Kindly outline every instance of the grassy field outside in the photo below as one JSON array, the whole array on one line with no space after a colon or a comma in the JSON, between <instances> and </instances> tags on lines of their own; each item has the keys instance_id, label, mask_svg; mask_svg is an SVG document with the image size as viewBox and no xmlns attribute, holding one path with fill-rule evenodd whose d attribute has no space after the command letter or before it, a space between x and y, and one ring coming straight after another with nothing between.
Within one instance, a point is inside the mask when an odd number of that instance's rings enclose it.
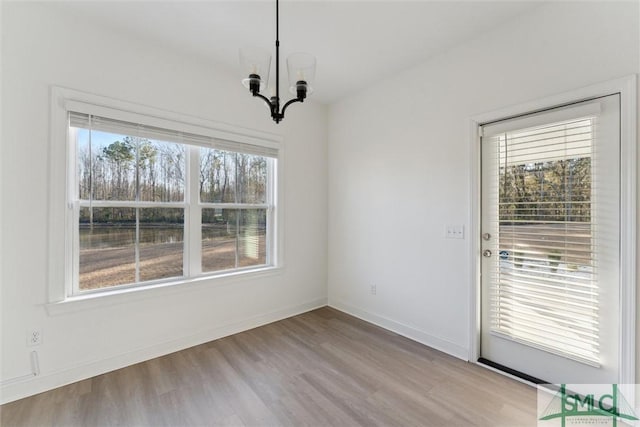
<instances>
[{"instance_id":1,"label":"grassy field outside","mask_svg":"<svg viewBox=\"0 0 640 427\"><path fill-rule=\"evenodd\" d=\"M81 239L79 274L79 289L83 291L135 283L136 279L135 238L135 228L127 227L109 228L99 227L92 230L88 228L80 229ZM241 229L239 235L217 232L203 233L202 256L202 273L221 271L244 267L262 265L266 264L266 240L264 230L259 231L255 235L255 229L245 230ZM183 276L183 257L184 247L182 227L147 227L139 245L139 280L142 282Z\"/></svg>"}]
</instances>

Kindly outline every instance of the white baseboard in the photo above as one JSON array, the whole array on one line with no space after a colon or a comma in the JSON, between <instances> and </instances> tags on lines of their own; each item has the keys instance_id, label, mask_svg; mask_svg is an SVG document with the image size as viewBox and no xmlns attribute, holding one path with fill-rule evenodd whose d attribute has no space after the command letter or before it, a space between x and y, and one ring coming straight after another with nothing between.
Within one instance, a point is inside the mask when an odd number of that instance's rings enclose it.
<instances>
[{"instance_id":1,"label":"white baseboard","mask_svg":"<svg viewBox=\"0 0 640 427\"><path fill-rule=\"evenodd\" d=\"M467 348L458 345L449 341L431 335L407 325L398 322L369 312L339 301L333 299L329 301L329 306L336 309L391 331L415 341L463 360L468 361L469 352Z\"/></svg>"},{"instance_id":2,"label":"white baseboard","mask_svg":"<svg viewBox=\"0 0 640 427\"><path fill-rule=\"evenodd\" d=\"M99 375L108 372L168 354L254 328L322 307L327 305L327 298L320 298L315 300L255 316L242 320L228 323L214 328L203 330L195 334L179 338L111 357L87 362L71 368L42 374L37 376L25 376L25 380L8 383L0 388L0 404L6 403Z\"/></svg>"}]
</instances>

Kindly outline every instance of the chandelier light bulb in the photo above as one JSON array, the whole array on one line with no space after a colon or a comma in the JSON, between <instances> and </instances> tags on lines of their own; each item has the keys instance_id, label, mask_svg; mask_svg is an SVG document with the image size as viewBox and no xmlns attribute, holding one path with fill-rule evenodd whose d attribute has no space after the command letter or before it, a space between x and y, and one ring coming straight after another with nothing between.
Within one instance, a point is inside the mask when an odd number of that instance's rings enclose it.
<instances>
[{"instance_id":1,"label":"chandelier light bulb","mask_svg":"<svg viewBox=\"0 0 640 427\"><path fill-rule=\"evenodd\" d=\"M292 94L297 94L300 89L301 84L306 84L306 95L313 93L313 86L315 78L316 62L316 57L308 53L293 53L287 58L287 62L289 81L289 89Z\"/></svg>"},{"instance_id":2,"label":"chandelier light bulb","mask_svg":"<svg viewBox=\"0 0 640 427\"><path fill-rule=\"evenodd\" d=\"M240 66L243 85L250 90L252 86L258 85L260 91L265 88L269 79L269 75L271 64L271 55L268 51L258 48L247 47L240 49Z\"/></svg>"}]
</instances>

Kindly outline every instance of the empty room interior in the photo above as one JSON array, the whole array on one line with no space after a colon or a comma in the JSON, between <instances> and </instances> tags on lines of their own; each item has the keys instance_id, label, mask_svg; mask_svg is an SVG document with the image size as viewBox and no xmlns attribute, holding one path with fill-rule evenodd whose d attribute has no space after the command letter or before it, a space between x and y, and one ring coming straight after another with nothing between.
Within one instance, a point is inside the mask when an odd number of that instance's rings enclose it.
<instances>
[{"instance_id":1,"label":"empty room interior","mask_svg":"<svg viewBox=\"0 0 640 427\"><path fill-rule=\"evenodd\" d=\"M193 426L494 426L632 425L640 419L637 236L640 34L640 1L277 1L4 1L0 1L1 42L0 203L0 424L4 426Z\"/></svg>"}]
</instances>

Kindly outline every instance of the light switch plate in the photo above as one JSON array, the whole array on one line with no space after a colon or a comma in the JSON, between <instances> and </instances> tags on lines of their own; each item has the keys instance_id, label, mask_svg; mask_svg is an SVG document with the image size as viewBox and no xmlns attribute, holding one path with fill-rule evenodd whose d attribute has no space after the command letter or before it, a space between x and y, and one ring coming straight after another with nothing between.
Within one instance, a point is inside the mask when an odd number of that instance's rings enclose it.
<instances>
[{"instance_id":1,"label":"light switch plate","mask_svg":"<svg viewBox=\"0 0 640 427\"><path fill-rule=\"evenodd\" d=\"M464 239L464 226L462 225L447 225L446 228L446 238L449 239Z\"/></svg>"}]
</instances>

